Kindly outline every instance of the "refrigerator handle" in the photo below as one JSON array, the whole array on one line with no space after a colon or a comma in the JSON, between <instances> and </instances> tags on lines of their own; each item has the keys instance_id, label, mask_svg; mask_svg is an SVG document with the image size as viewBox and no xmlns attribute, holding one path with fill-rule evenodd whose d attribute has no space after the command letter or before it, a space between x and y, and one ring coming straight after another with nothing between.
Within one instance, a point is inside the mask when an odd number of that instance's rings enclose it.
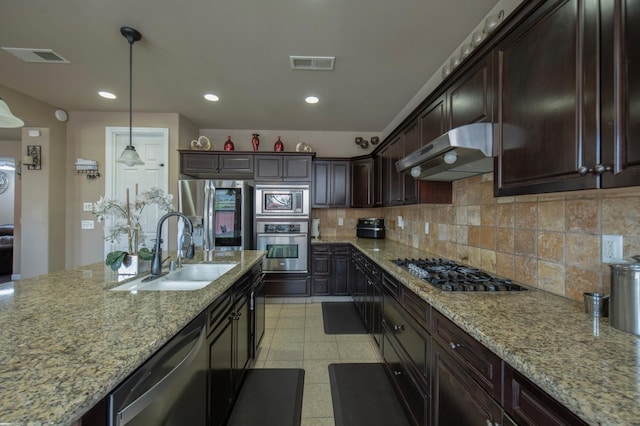
<instances>
[{"instance_id":1,"label":"refrigerator handle","mask_svg":"<svg viewBox=\"0 0 640 426\"><path fill-rule=\"evenodd\" d=\"M206 186L204 221L204 231L203 229L205 245L204 249L210 251L215 249L214 223L215 193L215 189L210 181Z\"/></svg>"}]
</instances>

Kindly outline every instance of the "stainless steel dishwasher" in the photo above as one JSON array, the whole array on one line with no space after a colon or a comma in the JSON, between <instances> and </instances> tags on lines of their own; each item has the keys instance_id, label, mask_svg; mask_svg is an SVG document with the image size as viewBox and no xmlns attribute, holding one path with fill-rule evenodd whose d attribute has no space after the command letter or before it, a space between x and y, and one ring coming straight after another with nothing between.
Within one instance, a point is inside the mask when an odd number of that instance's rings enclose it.
<instances>
[{"instance_id":1,"label":"stainless steel dishwasher","mask_svg":"<svg viewBox=\"0 0 640 426\"><path fill-rule=\"evenodd\" d=\"M205 425L207 414L206 394L207 390L207 373L206 314L202 313L173 338L110 394L108 399L109 409L109 426L127 425Z\"/></svg>"}]
</instances>

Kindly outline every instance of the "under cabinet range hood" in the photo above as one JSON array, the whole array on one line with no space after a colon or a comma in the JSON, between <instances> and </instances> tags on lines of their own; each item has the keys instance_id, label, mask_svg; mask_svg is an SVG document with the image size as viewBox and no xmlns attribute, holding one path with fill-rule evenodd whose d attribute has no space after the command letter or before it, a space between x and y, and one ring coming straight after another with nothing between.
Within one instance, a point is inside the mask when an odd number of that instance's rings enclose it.
<instances>
[{"instance_id":1,"label":"under cabinet range hood","mask_svg":"<svg viewBox=\"0 0 640 426\"><path fill-rule=\"evenodd\" d=\"M493 123L473 123L453 129L442 135L426 145L408 155L395 163L397 171L411 174L416 179L439 181L451 181L493 171Z\"/></svg>"}]
</instances>

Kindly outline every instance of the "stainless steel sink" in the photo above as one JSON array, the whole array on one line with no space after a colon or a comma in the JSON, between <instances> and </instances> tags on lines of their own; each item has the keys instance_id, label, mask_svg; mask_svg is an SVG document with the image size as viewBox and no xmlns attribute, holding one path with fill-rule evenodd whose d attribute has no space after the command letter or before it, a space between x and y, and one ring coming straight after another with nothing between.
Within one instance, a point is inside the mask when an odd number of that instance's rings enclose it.
<instances>
[{"instance_id":1,"label":"stainless steel sink","mask_svg":"<svg viewBox=\"0 0 640 426\"><path fill-rule=\"evenodd\" d=\"M149 280L149 276L141 277L110 289L112 291L191 291L201 289L211 284L227 272L236 266L238 263L222 263L218 264L191 264L153 280Z\"/></svg>"}]
</instances>

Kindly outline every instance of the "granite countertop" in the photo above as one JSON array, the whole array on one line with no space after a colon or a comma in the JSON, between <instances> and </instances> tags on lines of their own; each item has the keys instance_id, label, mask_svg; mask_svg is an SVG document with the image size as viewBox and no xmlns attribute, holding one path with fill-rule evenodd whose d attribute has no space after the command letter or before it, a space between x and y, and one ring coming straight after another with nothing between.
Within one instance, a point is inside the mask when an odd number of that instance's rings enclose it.
<instances>
[{"instance_id":1,"label":"granite countertop","mask_svg":"<svg viewBox=\"0 0 640 426\"><path fill-rule=\"evenodd\" d=\"M582 304L550 293L536 290L514 293L459 293L443 292L416 278L394 263L391 259L404 258L439 257L433 254L386 240L346 238L323 238L312 243L350 243L443 314L572 411L586 422L595 425L640 425L640 338L612 327L607 318L595 319L585 313Z\"/></svg>"},{"instance_id":2,"label":"granite countertop","mask_svg":"<svg viewBox=\"0 0 640 426\"><path fill-rule=\"evenodd\" d=\"M71 424L89 410L220 295L264 257L265 251L226 251L216 252L212 262L238 262L237 266L210 285L201 290L191 291L139 291L135 294L125 291L107 291L119 284L118 275L100 263L0 285L0 424Z\"/></svg>"}]
</instances>

